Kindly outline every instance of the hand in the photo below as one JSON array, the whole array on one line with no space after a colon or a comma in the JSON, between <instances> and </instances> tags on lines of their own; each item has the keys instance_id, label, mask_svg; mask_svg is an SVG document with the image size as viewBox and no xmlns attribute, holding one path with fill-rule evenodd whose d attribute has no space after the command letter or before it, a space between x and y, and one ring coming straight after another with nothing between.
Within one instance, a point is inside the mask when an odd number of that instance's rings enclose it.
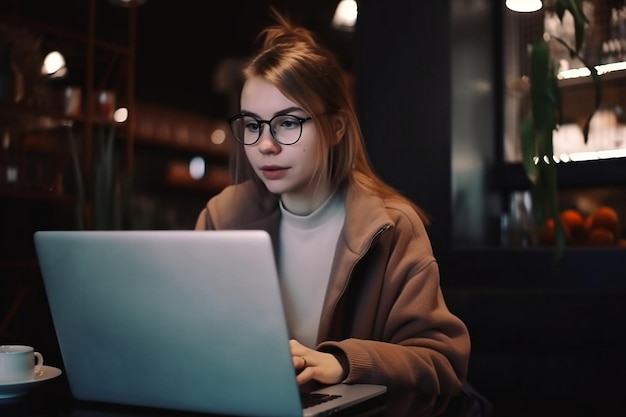
<instances>
[{"instance_id":1,"label":"hand","mask_svg":"<svg viewBox=\"0 0 626 417\"><path fill-rule=\"evenodd\" d=\"M292 338L289 343L295 369L300 371L296 378L299 385L302 385L311 380L315 380L325 385L335 384L340 382L344 371L340 363L335 356L329 353L320 352L306 347Z\"/></svg>"}]
</instances>

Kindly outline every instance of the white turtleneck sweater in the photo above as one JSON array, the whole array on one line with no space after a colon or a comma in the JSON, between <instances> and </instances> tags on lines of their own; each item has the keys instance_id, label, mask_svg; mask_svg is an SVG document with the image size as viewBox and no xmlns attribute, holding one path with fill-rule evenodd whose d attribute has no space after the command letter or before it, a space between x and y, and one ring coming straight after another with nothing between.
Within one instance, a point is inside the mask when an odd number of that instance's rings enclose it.
<instances>
[{"instance_id":1,"label":"white turtleneck sweater","mask_svg":"<svg viewBox=\"0 0 626 417\"><path fill-rule=\"evenodd\" d=\"M281 202L282 219L280 225L280 241L278 267L281 283L281 288L290 336L306 346L314 348L316 344L320 317L338 238L344 223L345 215L344 195L340 192L332 194L315 212L305 216L296 215L286 210Z\"/></svg>"}]
</instances>

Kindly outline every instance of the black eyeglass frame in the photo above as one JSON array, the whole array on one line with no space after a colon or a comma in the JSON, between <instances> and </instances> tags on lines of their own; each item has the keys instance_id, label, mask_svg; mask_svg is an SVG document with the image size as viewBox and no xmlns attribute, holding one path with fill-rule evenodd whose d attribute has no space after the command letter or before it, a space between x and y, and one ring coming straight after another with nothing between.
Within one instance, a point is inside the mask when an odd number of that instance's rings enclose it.
<instances>
[{"instance_id":1,"label":"black eyeglass frame","mask_svg":"<svg viewBox=\"0 0 626 417\"><path fill-rule=\"evenodd\" d=\"M304 123L312 119L311 116L304 118L289 114L278 114L267 120L261 120L249 114L241 113L227 119L229 126L234 138L240 143L245 146L255 145L260 139L263 132L262 124L267 124L271 135L274 141L284 146L287 146L295 144L300 140L302 133L302 128ZM284 143L277 139L271 125L273 120L279 117L284 117L287 116L292 117L298 121L300 125L300 131L297 139L290 143ZM258 137L254 142L246 143L238 137L233 128L233 121L244 117L249 117L255 120L259 125Z\"/></svg>"}]
</instances>

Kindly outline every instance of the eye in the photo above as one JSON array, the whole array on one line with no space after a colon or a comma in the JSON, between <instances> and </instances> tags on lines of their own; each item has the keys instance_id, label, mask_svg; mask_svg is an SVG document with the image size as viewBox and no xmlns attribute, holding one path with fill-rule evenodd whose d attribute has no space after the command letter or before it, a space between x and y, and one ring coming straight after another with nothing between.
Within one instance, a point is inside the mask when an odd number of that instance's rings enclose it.
<instances>
[{"instance_id":1,"label":"eye","mask_svg":"<svg viewBox=\"0 0 626 417\"><path fill-rule=\"evenodd\" d=\"M247 118L245 121L244 126L245 129L251 132L258 132L260 129L260 125L256 120L251 118Z\"/></svg>"},{"instance_id":2,"label":"eye","mask_svg":"<svg viewBox=\"0 0 626 417\"><path fill-rule=\"evenodd\" d=\"M285 119L281 125L286 128L293 128L298 124L297 121L295 121L291 119Z\"/></svg>"},{"instance_id":3,"label":"eye","mask_svg":"<svg viewBox=\"0 0 626 417\"><path fill-rule=\"evenodd\" d=\"M294 129L299 127L300 126L300 122L299 121L295 116L290 116L288 115L281 118L277 121L280 123L278 123L281 129Z\"/></svg>"}]
</instances>

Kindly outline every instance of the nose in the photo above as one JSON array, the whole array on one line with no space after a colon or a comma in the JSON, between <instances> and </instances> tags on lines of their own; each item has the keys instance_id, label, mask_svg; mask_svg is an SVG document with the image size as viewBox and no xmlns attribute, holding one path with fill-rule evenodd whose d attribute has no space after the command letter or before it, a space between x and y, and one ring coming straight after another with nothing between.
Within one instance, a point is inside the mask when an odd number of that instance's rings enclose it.
<instances>
[{"instance_id":1,"label":"nose","mask_svg":"<svg viewBox=\"0 0 626 417\"><path fill-rule=\"evenodd\" d=\"M263 126L259 140L257 144L258 148L261 153L276 153L280 152L281 148L279 142L275 141L271 133L271 128L268 124L268 126Z\"/></svg>"}]
</instances>

